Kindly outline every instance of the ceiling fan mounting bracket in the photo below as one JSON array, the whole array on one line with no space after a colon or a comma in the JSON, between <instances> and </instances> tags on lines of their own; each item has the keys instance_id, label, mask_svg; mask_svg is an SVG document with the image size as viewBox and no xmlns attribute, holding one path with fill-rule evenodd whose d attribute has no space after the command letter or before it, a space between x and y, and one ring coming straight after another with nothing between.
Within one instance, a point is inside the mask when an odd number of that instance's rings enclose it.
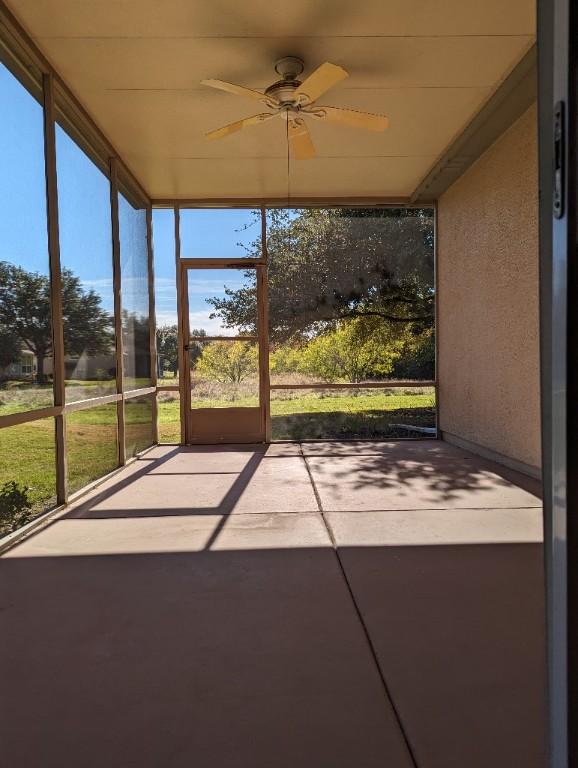
<instances>
[{"instance_id":1,"label":"ceiling fan mounting bracket","mask_svg":"<svg viewBox=\"0 0 578 768\"><path fill-rule=\"evenodd\" d=\"M294 80L304 71L304 63L301 58L294 56L287 56L278 60L275 64L275 71L285 79L288 80Z\"/></svg>"}]
</instances>

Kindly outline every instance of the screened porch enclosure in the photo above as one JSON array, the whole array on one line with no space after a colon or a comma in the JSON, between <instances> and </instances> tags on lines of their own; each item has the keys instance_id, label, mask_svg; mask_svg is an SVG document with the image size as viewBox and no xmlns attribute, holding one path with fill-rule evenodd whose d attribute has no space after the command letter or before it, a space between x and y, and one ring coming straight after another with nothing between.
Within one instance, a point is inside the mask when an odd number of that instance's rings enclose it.
<instances>
[{"instance_id":1,"label":"screened porch enclosure","mask_svg":"<svg viewBox=\"0 0 578 768\"><path fill-rule=\"evenodd\" d=\"M548 310L539 236L538 144L536 10L533 0L408 2L401 0L294 0L289 11L277 0L168 0L0 0L0 584L0 635L4 638L0 754L9 767L272 768L547 768L546 628L553 595L543 588L550 511L540 496L549 486L548 429Z\"/></svg>"},{"instance_id":2,"label":"screened porch enclosure","mask_svg":"<svg viewBox=\"0 0 578 768\"><path fill-rule=\"evenodd\" d=\"M64 504L156 443L243 443L339 439L431 438L436 432L434 208L419 206L278 206L192 206L175 201L156 208L123 163L101 137L79 124L70 95L53 74L22 68L5 53L0 68L0 93L9 110L0 128L0 145L14 164L13 173L2 175L0 334L3 342L0 376L0 485L11 511L1 533L9 534L44 512Z\"/></svg>"},{"instance_id":3,"label":"screened porch enclosure","mask_svg":"<svg viewBox=\"0 0 578 768\"><path fill-rule=\"evenodd\" d=\"M500 357L498 396L487 397L492 351L488 346L476 360L474 328L480 328L479 310L469 333L467 301L456 319L447 270L442 285L446 297L442 311L445 333L438 333L437 215L441 204L446 244L461 212L448 220L445 190L484 146L462 152L452 139L460 123L471 128L495 112L492 99L485 104L469 69L465 87L478 109L450 126L447 115L439 119L440 135L423 156L417 151L416 137L394 134L395 154L374 155L384 183L375 195L375 175L366 163L338 178L332 169L322 194L308 170L322 165L288 162L289 177L264 176L261 196L239 186L240 172L230 175L215 161L212 166L229 183L214 194L213 181L206 174L204 195L195 186L201 177L172 175L169 157L153 185L142 186L148 174L130 150L119 122L109 126L122 151L102 131L60 74L6 8L2 8L0 89L9 110L0 130L0 144L15 167L2 177L1 255L2 284L0 384L0 454L7 456L0 479L22 508L19 522L60 504L158 442L173 444L331 440L432 439L440 433L491 453L537 473L536 429L525 452L521 424L514 413L508 356ZM494 138L532 105L535 52L531 32L508 41L496 36L496 71L485 72L488 90L516 89L515 107L493 124ZM95 87L117 100L110 74L91 70ZM140 92L128 71L123 109ZM463 274L472 307L476 306L475 277ZM505 418L512 419L511 440L498 435ZM535 412L534 368L528 386L531 413ZM195 134L194 150L208 168L214 160L202 153ZM432 163L446 145L449 159L438 168ZM198 105L201 122L208 119L205 109L217 95ZM511 24L525 26L529 16L512 14ZM13 461L24 445L32 462ZM494 297L487 292L483 303L491 317ZM467 418L471 391L476 424ZM486 58L483 45L473 58L479 63ZM368 151L377 152L376 139L368 137ZM518 347L523 346L524 332L516 327ZM416 85L407 83L400 88L406 96ZM351 181L351 193L340 184L343 177ZM455 274L464 267L456 253ZM426 71L416 78L424 90ZM460 327L460 346L451 339ZM419 160L419 173L406 163ZM404 124L399 114L393 127Z\"/></svg>"},{"instance_id":4,"label":"screened porch enclosure","mask_svg":"<svg viewBox=\"0 0 578 768\"><path fill-rule=\"evenodd\" d=\"M157 291L157 360L161 441L174 442L183 422L181 441L221 442L320 439L385 439L436 435L435 394L435 318L434 221L432 208L366 207L248 208L177 208L153 210ZM233 440L231 430L197 433L194 424L217 418L225 425L252 418L249 409L254 409L254 423ZM179 366L181 338L185 339L185 354Z\"/></svg>"}]
</instances>

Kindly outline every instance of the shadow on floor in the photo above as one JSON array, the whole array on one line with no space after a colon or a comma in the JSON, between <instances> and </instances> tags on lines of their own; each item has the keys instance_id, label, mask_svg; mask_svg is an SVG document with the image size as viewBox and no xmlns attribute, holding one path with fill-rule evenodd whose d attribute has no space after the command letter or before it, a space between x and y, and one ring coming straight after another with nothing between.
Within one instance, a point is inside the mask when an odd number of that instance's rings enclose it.
<instances>
[{"instance_id":1,"label":"shadow on floor","mask_svg":"<svg viewBox=\"0 0 578 768\"><path fill-rule=\"evenodd\" d=\"M276 453L266 446L248 446L172 448L160 457L147 458L129 475L109 484L66 514L69 519L222 515L224 523L231 514L238 513L296 511L317 511L308 469L325 510L470 507L539 507L540 482L435 440L382 443L378 453L369 443L344 443L349 452L340 451L339 443L303 444L305 456L297 453L298 446L275 446ZM214 467L228 455L237 458L218 471ZM264 463L275 461L275 472L263 473ZM302 505L297 504L299 491Z\"/></svg>"},{"instance_id":2,"label":"shadow on floor","mask_svg":"<svg viewBox=\"0 0 578 768\"><path fill-rule=\"evenodd\" d=\"M311 465L316 479L322 489L324 482L336 488L346 484L351 490L360 491L370 489L384 500L374 508L387 508L387 500L392 497L388 492L394 491L397 497L408 494L423 501L427 501L432 507L469 499L476 499L479 494L492 494L493 500L488 499L487 506L491 507L502 494L519 489L535 497L534 501L528 498L518 506L538 506L541 493L541 482L492 462L462 452L462 455L450 457L428 456L426 452L422 454L416 452L413 456L409 451L398 455L393 454L327 455L311 455L306 458Z\"/></svg>"},{"instance_id":3,"label":"shadow on floor","mask_svg":"<svg viewBox=\"0 0 578 768\"><path fill-rule=\"evenodd\" d=\"M54 528L0 560L2 659L2 711L0 726L4 764L29 768L127 766L143 768L293 768L412 767L404 741L380 680L334 552L330 547L74 555L74 546L63 556L50 555L60 534ZM514 545L342 548L342 560L420 768L544 768L544 663L541 549L539 545ZM90 538L92 527L134 525L133 521L62 521L61 530L80 526ZM77 537L78 551L95 544Z\"/></svg>"},{"instance_id":4,"label":"shadow on floor","mask_svg":"<svg viewBox=\"0 0 578 768\"><path fill-rule=\"evenodd\" d=\"M115 509L108 507L103 510L98 510L98 505L112 498L121 491L132 486L144 477L159 477L159 468L163 468L178 456L192 456L215 455L222 448L185 448L181 447L170 450L165 456L152 460L148 459L143 467L128 478L124 478L106 488L66 514L64 518L77 519L127 517L149 517L205 515L210 516L216 515L221 516L206 544L208 550L219 535L243 494L247 489L267 450L266 446L238 446L235 453L245 454L247 458L242 468L235 472L201 472L193 463L192 472L182 473L163 472L162 477L172 476L171 483L176 486L178 495L179 481L186 474L200 475L204 483L211 482L211 475L231 477L228 488L218 503L211 507L201 507L187 506L173 507L168 504L161 506L156 504L146 508L125 508Z\"/></svg>"}]
</instances>

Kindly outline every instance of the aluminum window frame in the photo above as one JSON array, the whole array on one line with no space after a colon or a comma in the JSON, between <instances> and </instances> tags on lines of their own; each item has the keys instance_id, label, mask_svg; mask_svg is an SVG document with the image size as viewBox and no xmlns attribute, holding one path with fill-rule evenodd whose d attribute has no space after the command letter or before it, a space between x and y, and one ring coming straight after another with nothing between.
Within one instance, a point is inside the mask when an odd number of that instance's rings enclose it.
<instances>
[{"instance_id":1,"label":"aluminum window frame","mask_svg":"<svg viewBox=\"0 0 578 768\"><path fill-rule=\"evenodd\" d=\"M44 150L53 355L53 380L54 406L35 408L20 413L0 415L0 429L41 420L51 416L55 421L56 490L56 510L61 508L104 480L106 476L90 483L73 494L69 493L67 472L66 417L68 413L112 403L117 403L117 425L119 441L118 469L127 464L124 431L124 404L127 399L157 393L156 360L156 333L154 303L154 279L152 213L151 200L106 137L4 4L0 1L0 61L42 107L44 123ZM115 334L115 354L117 363L116 393L67 404L65 397L63 314L61 294L61 275L55 131L58 123L70 137L107 178L110 186L110 207L112 228L113 279ZM119 191L130 202L146 211L147 227L146 233L151 361L151 386L124 392L123 385L122 335L119 331L122 310L118 208ZM157 441L157 396L153 400L153 446ZM40 516L33 525L56 512L52 509Z\"/></svg>"}]
</instances>

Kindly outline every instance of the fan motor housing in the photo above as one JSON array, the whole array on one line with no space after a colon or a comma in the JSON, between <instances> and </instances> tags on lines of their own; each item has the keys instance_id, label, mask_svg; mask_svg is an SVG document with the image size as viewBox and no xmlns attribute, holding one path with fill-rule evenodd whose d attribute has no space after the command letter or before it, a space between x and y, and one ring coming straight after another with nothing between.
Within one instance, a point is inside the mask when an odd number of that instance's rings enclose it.
<instances>
[{"instance_id":1,"label":"fan motor housing","mask_svg":"<svg viewBox=\"0 0 578 768\"><path fill-rule=\"evenodd\" d=\"M294 94L301 84L301 81L293 79L283 79L274 83L265 90L265 94L274 98L282 105L295 105L295 101Z\"/></svg>"}]
</instances>

